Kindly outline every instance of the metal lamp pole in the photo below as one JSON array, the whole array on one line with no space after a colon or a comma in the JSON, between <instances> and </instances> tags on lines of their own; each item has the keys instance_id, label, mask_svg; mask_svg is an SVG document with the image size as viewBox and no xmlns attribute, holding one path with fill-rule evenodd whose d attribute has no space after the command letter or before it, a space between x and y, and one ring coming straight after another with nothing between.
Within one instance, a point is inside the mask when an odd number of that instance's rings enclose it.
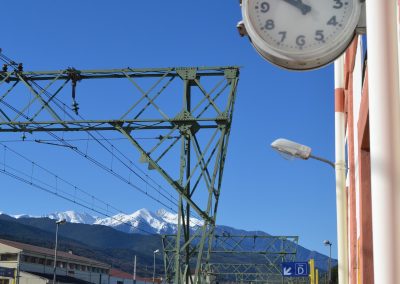
<instances>
[{"instance_id":1,"label":"metal lamp pole","mask_svg":"<svg viewBox=\"0 0 400 284\"><path fill-rule=\"evenodd\" d=\"M62 220L56 221L56 227L55 244L54 260L53 273L53 284L57 283L56 282L56 278L57 260L57 255L58 239L58 235L59 225L61 224L65 224L66 222L66 220L64 219L60 219Z\"/></svg>"},{"instance_id":2,"label":"metal lamp pole","mask_svg":"<svg viewBox=\"0 0 400 284\"><path fill-rule=\"evenodd\" d=\"M318 160L327 164L335 169L336 193L337 234L338 245L338 271L339 283L343 284L347 284L349 276L348 265L348 250L347 227L347 216L346 183L345 147L343 143L344 139L344 117L342 113L336 111L335 116L338 120L335 124L335 140L335 155L336 163L323 158L312 155L310 147L282 138L275 140L271 145L272 148L285 155L306 160L310 158ZM341 76L335 76L339 78Z\"/></svg>"},{"instance_id":3,"label":"metal lamp pole","mask_svg":"<svg viewBox=\"0 0 400 284\"><path fill-rule=\"evenodd\" d=\"M154 284L155 282L155 256L159 251L159 249L158 249L154 251L153 254L153 272L152 283Z\"/></svg>"},{"instance_id":4,"label":"metal lamp pole","mask_svg":"<svg viewBox=\"0 0 400 284\"><path fill-rule=\"evenodd\" d=\"M328 240L324 240L324 245L328 246L329 244L329 257L328 270L329 268L328 273L328 283L330 284L332 283L331 272L331 249L332 243Z\"/></svg>"}]
</instances>

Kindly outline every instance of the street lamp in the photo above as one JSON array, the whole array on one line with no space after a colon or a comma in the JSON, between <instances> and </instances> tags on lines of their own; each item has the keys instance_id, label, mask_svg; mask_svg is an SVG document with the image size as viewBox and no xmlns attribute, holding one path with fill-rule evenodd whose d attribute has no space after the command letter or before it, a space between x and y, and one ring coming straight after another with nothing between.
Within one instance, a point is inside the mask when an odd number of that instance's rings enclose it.
<instances>
[{"instance_id":1,"label":"street lamp","mask_svg":"<svg viewBox=\"0 0 400 284\"><path fill-rule=\"evenodd\" d=\"M152 280L153 284L155 283L155 256L158 252L159 254L159 249L158 249L154 251L153 254L153 276Z\"/></svg>"},{"instance_id":2,"label":"street lamp","mask_svg":"<svg viewBox=\"0 0 400 284\"><path fill-rule=\"evenodd\" d=\"M340 127L336 127L338 132L335 146L335 157L336 163L323 158L312 155L310 147L286 139L280 138L271 143L271 147L273 148L283 155L306 160L310 158L318 160L327 164L334 168L336 177L336 203L337 225L338 259L338 271L339 283L344 284L348 283L348 264L347 219L346 179L346 172L344 146L337 142L338 141L343 141L343 131L339 131Z\"/></svg>"},{"instance_id":3,"label":"street lamp","mask_svg":"<svg viewBox=\"0 0 400 284\"><path fill-rule=\"evenodd\" d=\"M66 222L65 218L60 220L56 221L56 227L55 244L54 262L53 271L53 284L57 283L56 282L56 278L57 260L57 253L58 239L58 235L59 225L61 224L65 224Z\"/></svg>"},{"instance_id":4,"label":"street lamp","mask_svg":"<svg viewBox=\"0 0 400 284\"><path fill-rule=\"evenodd\" d=\"M332 283L331 274L331 250L332 244L329 240L325 240L323 241L324 245L329 246L329 257L328 270L329 268L328 273L328 283L330 284Z\"/></svg>"},{"instance_id":5,"label":"street lamp","mask_svg":"<svg viewBox=\"0 0 400 284\"><path fill-rule=\"evenodd\" d=\"M276 150L283 155L306 160L310 158L318 160L328 164L332 167L335 168L335 164L332 162L328 160L311 154L311 148L305 145L300 144L286 139L280 138L271 143L271 147Z\"/></svg>"}]
</instances>

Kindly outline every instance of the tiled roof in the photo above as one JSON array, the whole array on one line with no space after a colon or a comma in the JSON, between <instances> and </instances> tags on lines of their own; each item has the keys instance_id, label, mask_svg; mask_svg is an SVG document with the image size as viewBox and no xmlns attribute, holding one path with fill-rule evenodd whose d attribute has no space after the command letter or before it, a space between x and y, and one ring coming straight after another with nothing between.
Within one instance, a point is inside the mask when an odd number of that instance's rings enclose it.
<instances>
[{"instance_id":1,"label":"tiled roof","mask_svg":"<svg viewBox=\"0 0 400 284\"><path fill-rule=\"evenodd\" d=\"M133 279L133 275L123 271L115 269L111 269L109 273L110 275L110 276L118 278L127 279ZM146 282L152 283L152 278L148 278L138 277L137 275L136 280ZM161 281L159 278L155 278L155 283L161 283Z\"/></svg>"},{"instance_id":2,"label":"tiled roof","mask_svg":"<svg viewBox=\"0 0 400 284\"><path fill-rule=\"evenodd\" d=\"M28 252L40 254L45 255L51 258L54 258L54 249L50 249L32 245L8 240L0 239L0 243L3 244L19 249L20 249L24 252ZM95 260L80 256L66 252L58 250L57 252L57 256L61 261L61 257L63 259L76 260L74 261L84 262L89 264L98 266L102 268L109 268L109 265L103 263Z\"/></svg>"},{"instance_id":3,"label":"tiled roof","mask_svg":"<svg viewBox=\"0 0 400 284\"><path fill-rule=\"evenodd\" d=\"M56 281L58 282L72 284L91 284L93 283L84 280L69 276L61 275L56 275ZM53 274L49 274L34 272L28 272L28 273L36 275L49 280L53 280Z\"/></svg>"}]
</instances>

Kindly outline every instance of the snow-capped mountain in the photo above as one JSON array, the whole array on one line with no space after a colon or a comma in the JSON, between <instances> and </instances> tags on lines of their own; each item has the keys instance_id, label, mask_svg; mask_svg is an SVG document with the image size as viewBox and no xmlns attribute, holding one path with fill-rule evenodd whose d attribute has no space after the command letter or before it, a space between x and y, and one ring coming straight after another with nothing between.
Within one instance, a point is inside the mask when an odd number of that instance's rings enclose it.
<instances>
[{"instance_id":1,"label":"snow-capped mountain","mask_svg":"<svg viewBox=\"0 0 400 284\"><path fill-rule=\"evenodd\" d=\"M73 223L78 223L92 225L101 225L108 226L127 233L140 233L163 234L174 234L177 232L178 214L172 213L160 208L155 214L145 208L138 210L131 214L126 214L120 213L110 217L101 218L85 213L80 213L73 211L58 212L45 215L40 217L47 217L51 219L58 220L64 219L68 222ZM203 224L201 220L194 218L190 218L190 226L194 229ZM33 216L22 214L18 215L11 216L18 219L21 218L39 218L39 216Z\"/></svg>"},{"instance_id":2,"label":"snow-capped mountain","mask_svg":"<svg viewBox=\"0 0 400 284\"><path fill-rule=\"evenodd\" d=\"M89 224L90 225L95 223L99 218L91 215L87 213L79 213L72 211L67 211L63 212L57 212L50 214L49 214L45 216L51 219L58 220L64 219L68 222L70 223L74 223Z\"/></svg>"},{"instance_id":3,"label":"snow-capped mountain","mask_svg":"<svg viewBox=\"0 0 400 284\"><path fill-rule=\"evenodd\" d=\"M129 215L123 214L118 214L111 217L106 218L102 219L98 219L94 224L109 226L121 231L125 232L136 233L142 233L149 232L147 233L166 234L172 234L176 233L178 215L167 211L163 209L161 209L154 213L146 209L141 209ZM191 217L191 227L194 228L202 224L202 221Z\"/></svg>"},{"instance_id":4,"label":"snow-capped mountain","mask_svg":"<svg viewBox=\"0 0 400 284\"><path fill-rule=\"evenodd\" d=\"M10 215L13 217L17 219L24 218L35 218L46 217L51 219L58 220L64 219L68 222L71 223L75 223L88 224L90 225L95 223L98 219L99 218L89 215L91 214L85 213L79 213L72 211L67 211L63 212L57 212L49 214L42 216L34 216L26 214Z\"/></svg>"}]
</instances>

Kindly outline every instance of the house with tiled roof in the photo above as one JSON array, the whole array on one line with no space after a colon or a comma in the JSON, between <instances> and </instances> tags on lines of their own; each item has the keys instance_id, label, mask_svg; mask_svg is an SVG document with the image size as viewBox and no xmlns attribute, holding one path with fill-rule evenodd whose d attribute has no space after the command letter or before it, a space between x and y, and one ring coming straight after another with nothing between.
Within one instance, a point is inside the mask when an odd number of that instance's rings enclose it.
<instances>
[{"instance_id":1,"label":"house with tiled roof","mask_svg":"<svg viewBox=\"0 0 400 284\"><path fill-rule=\"evenodd\" d=\"M54 250L23 243L0 239L0 284L9 284L14 283L23 284L27 283L32 284L43 284L52 283L54 267ZM56 283L92 284L110 284L109 265L100 262L95 260L73 254L73 252L68 252L58 251L57 255L56 272Z\"/></svg>"}]
</instances>

